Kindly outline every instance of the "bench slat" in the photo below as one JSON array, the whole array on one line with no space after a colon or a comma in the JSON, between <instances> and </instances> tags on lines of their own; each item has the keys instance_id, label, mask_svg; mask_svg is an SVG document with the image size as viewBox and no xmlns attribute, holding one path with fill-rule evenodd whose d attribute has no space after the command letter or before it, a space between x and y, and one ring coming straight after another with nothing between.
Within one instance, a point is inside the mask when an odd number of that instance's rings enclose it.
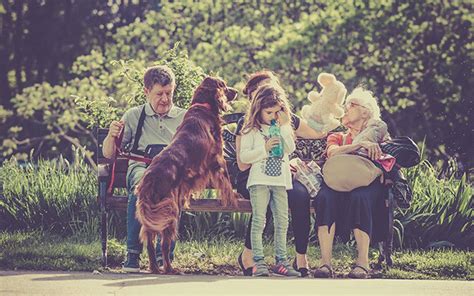
<instances>
[{"instance_id":1,"label":"bench slat","mask_svg":"<svg viewBox=\"0 0 474 296\"><path fill-rule=\"evenodd\" d=\"M197 199L190 202L190 208L183 209L184 211L189 212L237 212L250 213L252 212L250 200L240 199L239 198L237 207L223 207L218 199ZM108 209L119 210L127 210L127 203L128 199L127 196L108 196L107 207ZM314 213L314 209L315 208L311 207L309 212Z\"/></svg>"},{"instance_id":2,"label":"bench slat","mask_svg":"<svg viewBox=\"0 0 474 296\"><path fill-rule=\"evenodd\" d=\"M197 199L190 202L190 208L185 208L184 211L193 212L246 212L250 213L252 211L250 201L242 199L238 201L238 207L223 207L218 199ZM108 197L107 205L108 209L121 210L126 210L128 200L127 196L119 196L116 195Z\"/></svg>"}]
</instances>

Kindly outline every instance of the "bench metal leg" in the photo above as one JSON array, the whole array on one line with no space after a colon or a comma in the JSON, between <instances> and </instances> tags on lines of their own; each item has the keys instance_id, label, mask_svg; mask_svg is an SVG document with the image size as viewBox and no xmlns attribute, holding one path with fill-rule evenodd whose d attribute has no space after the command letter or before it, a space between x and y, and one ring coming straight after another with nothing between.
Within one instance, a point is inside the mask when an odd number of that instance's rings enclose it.
<instances>
[{"instance_id":1,"label":"bench metal leg","mask_svg":"<svg viewBox=\"0 0 474 296\"><path fill-rule=\"evenodd\" d=\"M101 234L102 256L102 265L105 269L107 266L107 219L108 221L106 204L107 188L107 182L103 181L99 181L99 196L100 202L101 224Z\"/></svg>"},{"instance_id":2,"label":"bench metal leg","mask_svg":"<svg viewBox=\"0 0 474 296\"><path fill-rule=\"evenodd\" d=\"M388 191L388 235L386 241L384 242L385 246L385 257L387 265L391 267L393 264L392 258L391 258L393 247L394 222L395 201L394 198L392 187L390 187Z\"/></svg>"},{"instance_id":3,"label":"bench metal leg","mask_svg":"<svg viewBox=\"0 0 474 296\"><path fill-rule=\"evenodd\" d=\"M390 188L389 186L388 193L387 205L388 209L388 231L387 236L385 240L379 243L379 255L377 264L379 268L381 267L384 261L385 261L390 268L393 264L392 258L391 258L393 247L394 219L395 203L393 194L391 186Z\"/></svg>"}]
</instances>

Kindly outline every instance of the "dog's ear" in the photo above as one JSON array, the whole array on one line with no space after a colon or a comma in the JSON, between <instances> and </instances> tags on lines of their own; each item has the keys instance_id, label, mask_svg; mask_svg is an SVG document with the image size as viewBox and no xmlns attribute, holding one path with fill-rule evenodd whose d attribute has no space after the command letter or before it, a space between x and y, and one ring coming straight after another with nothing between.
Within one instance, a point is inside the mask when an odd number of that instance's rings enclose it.
<instances>
[{"instance_id":1,"label":"dog's ear","mask_svg":"<svg viewBox=\"0 0 474 296\"><path fill-rule=\"evenodd\" d=\"M237 90L231 87L226 87L226 91L225 91L228 103L229 102L233 100L236 99L238 92Z\"/></svg>"}]
</instances>

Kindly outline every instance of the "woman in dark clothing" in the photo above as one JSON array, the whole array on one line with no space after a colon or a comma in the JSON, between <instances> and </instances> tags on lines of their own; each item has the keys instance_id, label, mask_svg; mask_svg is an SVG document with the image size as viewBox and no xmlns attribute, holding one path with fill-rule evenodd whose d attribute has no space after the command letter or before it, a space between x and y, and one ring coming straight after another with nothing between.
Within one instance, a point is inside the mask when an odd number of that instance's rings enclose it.
<instances>
[{"instance_id":1,"label":"woman in dark clothing","mask_svg":"<svg viewBox=\"0 0 474 296\"><path fill-rule=\"evenodd\" d=\"M305 187L297 181L293 180L293 189L288 191L288 201L290 210L292 217L292 227L295 238L296 256L293 267L304 276L308 276L308 264L306 255L310 228L310 197ZM275 75L270 71L260 71L251 75L243 91L251 101L258 87L267 84L280 84ZM237 160L240 171L237 180L237 191L246 198L250 198L246 186L250 166L240 162L239 158L240 142L240 132L243 126L244 118L243 117L239 120L236 132L237 137L236 142ZM254 264L252 256L252 250L250 238L251 224L250 219L247 229L245 244L245 248L239 256L238 261L244 275L252 276L252 268ZM317 132L312 129L296 115L292 114L291 119L292 126L295 131L296 136L303 138L310 138L315 139L324 137L326 135ZM267 217L272 216L267 213Z\"/></svg>"},{"instance_id":2,"label":"woman in dark clothing","mask_svg":"<svg viewBox=\"0 0 474 296\"><path fill-rule=\"evenodd\" d=\"M388 229L385 220L380 218L387 213L383 198L386 194L386 190L378 178L369 185L357 188L349 192L337 192L324 184L313 202L316 210L316 224L321 253L320 267L316 270L314 276L323 278L334 277L331 263L333 239L336 234L346 240L348 239L351 231L353 231L357 246L358 256L354 267L348 275L353 278L367 278L369 269L368 253L370 241L378 241L382 240L384 229ZM350 153L364 147L368 152L369 157L374 160L380 158L382 152L378 144L367 141L362 141L356 144L352 144L352 140L365 129L370 119L380 119L380 110L371 92L358 88L351 93L347 98L345 107L346 111L341 123L348 129L346 133L335 133L328 136L327 141L327 154L328 158L338 154Z\"/></svg>"}]
</instances>

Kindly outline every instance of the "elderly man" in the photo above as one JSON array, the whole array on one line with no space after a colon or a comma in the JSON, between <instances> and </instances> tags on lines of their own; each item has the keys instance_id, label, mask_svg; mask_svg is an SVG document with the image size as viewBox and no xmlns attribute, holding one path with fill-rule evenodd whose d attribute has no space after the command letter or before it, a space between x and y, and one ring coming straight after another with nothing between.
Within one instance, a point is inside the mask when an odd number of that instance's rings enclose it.
<instances>
[{"instance_id":1,"label":"elderly man","mask_svg":"<svg viewBox=\"0 0 474 296\"><path fill-rule=\"evenodd\" d=\"M110 126L108 135L104 141L103 150L103 155L108 158L113 158L116 151L116 140L123 129L122 147L134 154L143 155L145 150L149 145L160 144L169 145L184 117L186 110L173 105L173 94L176 86L174 73L168 66L155 66L147 69L144 75L144 92L147 98L147 103L130 109L125 113L120 121L113 121ZM123 265L123 270L127 272L140 272L139 257L143 247L139 240L140 225L135 216L137 198L134 193L134 189L143 175L147 166L145 163L131 160L129 164L127 175L128 205L127 210L127 258ZM157 248L157 260L161 261L161 249L158 241ZM171 257L173 259L174 241L171 250Z\"/></svg>"}]
</instances>

